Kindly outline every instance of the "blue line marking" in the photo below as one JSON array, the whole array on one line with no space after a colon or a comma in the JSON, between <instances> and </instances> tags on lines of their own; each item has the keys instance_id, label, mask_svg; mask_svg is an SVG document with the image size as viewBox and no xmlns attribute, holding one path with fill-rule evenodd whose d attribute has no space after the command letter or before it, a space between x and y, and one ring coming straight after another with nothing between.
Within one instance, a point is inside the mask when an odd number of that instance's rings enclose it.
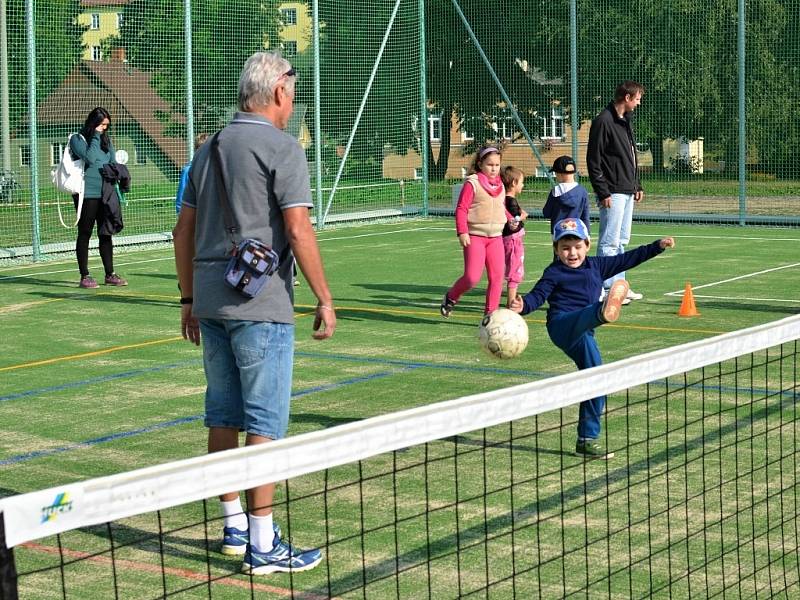
<instances>
[{"instance_id":1,"label":"blue line marking","mask_svg":"<svg viewBox=\"0 0 800 600\"><path fill-rule=\"evenodd\" d=\"M336 360L396 366L401 368L347 379L335 383L317 386L293 392L292 397L297 398L320 392L328 391L351 385L393 376L408 371L424 368L538 377L555 376L551 373L500 368L453 365L445 365L415 361L352 356L341 354L330 354L306 352L294 352L297 357ZM39 458L90 447L99 444L157 431L175 426L194 422L203 419L203 415L193 415L146 427L108 435L70 444L57 448L26 453L0 460L0 466L20 463ZM0 397L0 402L103 382L202 363L202 359L193 359L154 367L128 371L55 386L45 387ZM706 390L717 390L727 393L752 390L737 389L729 386L707 386ZM770 390L753 388L752 392L760 396L768 394ZM791 390L782 390L779 395L795 398L795 393ZM702 384L691 384L689 388L700 388Z\"/></svg>"},{"instance_id":2,"label":"blue line marking","mask_svg":"<svg viewBox=\"0 0 800 600\"><path fill-rule=\"evenodd\" d=\"M83 448L90 447L102 443L130 437L196 421L202 419L202 415L196 415L194 416L184 417L142 428L95 438L82 442L78 442L57 448L37 451L27 453L0 460L0 466L14 464L38 458L49 456Z\"/></svg>"},{"instance_id":3,"label":"blue line marking","mask_svg":"<svg viewBox=\"0 0 800 600\"><path fill-rule=\"evenodd\" d=\"M142 428L106 435L81 442L77 442L56 448L31 452L14 456L0 460L0 467L80 449L91 447L99 444L153 432L172 427L202 420L205 415L194 415L176 419ZM291 393L293 398L330 390L349 385L392 376L404 371L419 368L414 366L409 366L405 369L389 371L348 379L332 384L317 386Z\"/></svg>"},{"instance_id":4,"label":"blue line marking","mask_svg":"<svg viewBox=\"0 0 800 600\"><path fill-rule=\"evenodd\" d=\"M133 370L67 383L59 385L45 387L9 394L4 396L0 396L0 402L8 401L31 396L36 396L69 389L131 377L133 377L143 374L156 372L198 364L202 364L202 359L193 359L191 360L159 366Z\"/></svg>"}]
</instances>

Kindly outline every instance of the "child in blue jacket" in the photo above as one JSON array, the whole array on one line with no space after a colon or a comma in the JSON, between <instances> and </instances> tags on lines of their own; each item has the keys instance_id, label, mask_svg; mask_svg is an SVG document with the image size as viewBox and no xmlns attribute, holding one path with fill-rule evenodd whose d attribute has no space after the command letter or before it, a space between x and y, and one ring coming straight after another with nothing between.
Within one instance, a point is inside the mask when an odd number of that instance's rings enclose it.
<instances>
[{"instance_id":1,"label":"child in blue jacket","mask_svg":"<svg viewBox=\"0 0 800 600\"><path fill-rule=\"evenodd\" d=\"M584 223L588 233L590 226L588 192L584 187L575 181L576 165L572 157L566 155L556 158L550 171L554 173L557 184L550 192L542 210L543 216L550 219L551 234L557 221L571 217L578 218Z\"/></svg>"},{"instance_id":2,"label":"child in blue jacket","mask_svg":"<svg viewBox=\"0 0 800 600\"><path fill-rule=\"evenodd\" d=\"M509 308L523 315L530 313L548 302L547 329L552 342L566 353L580 370L603 364L594 336L594 330L597 326L617 320L629 287L626 280L616 280L602 303L598 301L603 281L616 274L632 268L674 246L673 238L667 237L616 256L587 256L591 245L588 229L580 218L567 218L557 222L553 230L553 245L556 258L545 270L531 291L524 296L517 296ZM601 418L606 402L605 395L580 403L576 455L589 459L608 459L614 457L598 441L601 428Z\"/></svg>"}]
</instances>

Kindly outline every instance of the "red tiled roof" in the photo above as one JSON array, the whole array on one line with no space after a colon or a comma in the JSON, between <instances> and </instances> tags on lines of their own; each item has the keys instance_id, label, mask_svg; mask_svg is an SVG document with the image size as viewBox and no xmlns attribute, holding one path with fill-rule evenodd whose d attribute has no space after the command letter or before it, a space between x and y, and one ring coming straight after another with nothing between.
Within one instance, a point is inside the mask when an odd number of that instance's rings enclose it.
<instances>
[{"instance_id":1,"label":"red tiled roof","mask_svg":"<svg viewBox=\"0 0 800 600\"><path fill-rule=\"evenodd\" d=\"M73 126L82 124L87 114L96 106L103 106L111 115L113 125L136 124L170 160L175 165L179 167L187 161L185 140L164 135L165 123L158 118L159 114L169 114L171 109L168 103L156 93L150 84L152 75L138 70L122 62L81 61L63 81L60 86L39 105L37 110L38 122L43 125L68 125ZM185 115L173 115L174 120L185 122Z\"/></svg>"}]
</instances>

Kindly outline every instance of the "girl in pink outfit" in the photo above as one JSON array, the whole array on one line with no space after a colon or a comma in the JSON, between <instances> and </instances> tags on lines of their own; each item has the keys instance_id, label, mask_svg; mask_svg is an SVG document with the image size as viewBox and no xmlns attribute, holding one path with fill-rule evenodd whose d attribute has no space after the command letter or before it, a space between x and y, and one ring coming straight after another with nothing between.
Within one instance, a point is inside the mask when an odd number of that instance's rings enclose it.
<instances>
[{"instance_id":1,"label":"girl in pink outfit","mask_svg":"<svg viewBox=\"0 0 800 600\"><path fill-rule=\"evenodd\" d=\"M517 295L517 289L524 277L524 241L525 231L524 227L528 214L520 206L517 199L524 187L524 173L518 168L511 166L507 166L502 169L501 177L506 190L505 207L513 218L505 227L502 234L505 254L505 276L507 283L507 308L511 307L512 302Z\"/></svg>"},{"instance_id":2,"label":"girl in pink outfit","mask_svg":"<svg viewBox=\"0 0 800 600\"><path fill-rule=\"evenodd\" d=\"M505 189L500 176L501 153L497 147L485 146L478 151L473 164L462 188L455 212L457 234L464 254L464 273L445 294L440 307L441 316L447 318L462 295L474 287L479 282L485 266L488 282L484 311L486 315L498 308L501 299L505 267L505 260L502 233L505 226L513 218L505 208Z\"/></svg>"}]
</instances>

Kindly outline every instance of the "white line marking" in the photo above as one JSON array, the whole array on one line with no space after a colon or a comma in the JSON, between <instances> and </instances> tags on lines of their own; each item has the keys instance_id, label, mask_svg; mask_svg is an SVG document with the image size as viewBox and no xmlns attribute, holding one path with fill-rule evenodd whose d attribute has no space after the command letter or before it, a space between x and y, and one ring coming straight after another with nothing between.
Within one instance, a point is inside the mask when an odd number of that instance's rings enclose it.
<instances>
[{"instance_id":1,"label":"white line marking","mask_svg":"<svg viewBox=\"0 0 800 600\"><path fill-rule=\"evenodd\" d=\"M0 281L13 279L17 279L33 277L37 277L43 275L57 274L74 272L76 268L71 268L69 269L46 271L15 275L0 276ZM117 266L124 266L133 265L170 260L170 261L175 259L171 256L167 257L127 262L117 263ZM97 265L101 264L97 258Z\"/></svg>"},{"instance_id":2,"label":"white line marking","mask_svg":"<svg viewBox=\"0 0 800 600\"><path fill-rule=\"evenodd\" d=\"M360 238L380 236L391 235L398 233L418 232L427 231L449 231L454 228L424 227L420 228L396 230L385 232L378 232L361 234L348 236L324 238L322 237L318 237L318 242L338 240L348 240Z\"/></svg>"},{"instance_id":3,"label":"white line marking","mask_svg":"<svg viewBox=\"0 0 800 600\"><path fill-rule=\"evenodd\" d=\"M672 235L670 236L676 239L695 239L736 240L765 241L780 241L795 242L800 241L800 238L780 238L766 237L744 236L716 236L694 235ZM633 237L652 237L652 235L644 234L632 234Z\"/></svg>"},{"instance_id":4,"label":"white line marking","mask_svg":"<svg viewBox=\"0 0 800 600\"><path fill-rule=\"evenodd\" d=\"M800 266L800 262L764 270L743 275L715 282L713 282L697 286L692 286L693 291L699 289L710 287L738 280L749 278L763 274ZM683 295L684 290L679 290L672 292L664 294L670 296Z\"/></svg>"},{"instance_id":5,"label":"white line marking","mask_svg":"<svg viewBox=\"0 0 800 600\"><path fill-rule=\"evenodd\" d=\"M694 298L711 299L730 300L741 301L771 302L795 304L800 305L800 300L768 298L737 297L725 296L701 295L693 294ZM666 294L669 295L676 295L674 294Z\"/></svg>"}]
</instances>

